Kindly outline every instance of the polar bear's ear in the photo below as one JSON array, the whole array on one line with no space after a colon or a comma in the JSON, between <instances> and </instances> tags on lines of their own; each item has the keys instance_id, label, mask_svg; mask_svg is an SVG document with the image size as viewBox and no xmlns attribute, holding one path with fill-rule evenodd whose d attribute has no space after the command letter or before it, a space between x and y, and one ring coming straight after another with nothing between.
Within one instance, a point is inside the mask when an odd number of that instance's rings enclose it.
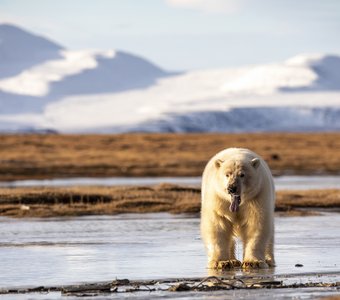
<instances>
[{"instance_id":1,"label":"polar bear's ear","mask_svg":"<svg viewBox=\"0 0 340 300\"><path fill-rule=\"evenodd\" d=\"M259 166L260 164L260 159L259 158L255 158L251 160L251 164L256 170Z\"/></svg>"},{"instance_id":2,"label":"polar bear's ear","mask_svg":"<svg viewBox=\"0 0 340 300\"><path fill-rule=\"evenodd\" d=\"M221 159L217 159L215 162L216 169L217 168L219 168L223 162Z\"/></svg>"}]
</instances>

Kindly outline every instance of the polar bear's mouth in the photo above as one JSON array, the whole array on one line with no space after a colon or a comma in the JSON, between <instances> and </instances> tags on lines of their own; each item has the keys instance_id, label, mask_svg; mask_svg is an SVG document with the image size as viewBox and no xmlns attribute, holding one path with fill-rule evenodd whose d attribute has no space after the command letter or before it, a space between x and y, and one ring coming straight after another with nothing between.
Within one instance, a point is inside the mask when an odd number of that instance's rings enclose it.
<instances>
[{"instance_id":1,"label":"polar bear's mouth","mask_svg":"<svg viewBox=\"0 0 340 300\"><path fill-rule=\"evenodd\" d=\"M238 211L241 200L241 196L240 195L232 194L231 197L232 202L231 203L229 209L232 212L236 212Z\"/></svg>"}]
</instances>

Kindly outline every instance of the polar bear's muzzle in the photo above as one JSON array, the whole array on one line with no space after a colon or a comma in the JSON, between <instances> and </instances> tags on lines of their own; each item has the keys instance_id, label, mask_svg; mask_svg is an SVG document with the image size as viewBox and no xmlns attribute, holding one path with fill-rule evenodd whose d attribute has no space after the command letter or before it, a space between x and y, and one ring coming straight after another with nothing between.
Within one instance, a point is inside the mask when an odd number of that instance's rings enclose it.
<instances>
[{"instance_id":1,"label":"polar bear's muzzle","mask_svg":"<svg viewBox=\"0 0 340 300\"><path fill-rule=\"evenodd\" d=\"M229 209L232 212L237 212L239 208L239 206L241 202L241 197L240 195L232 194L231 197L232 202L231 203Z\"/></svg>"},{"instance_id":2,"label":"polar bear's muzzle","mask_svg":"<svg viewBox=\"0 0 340 300\"><path fill-rule=\"evenodd\" d=\"M239 208L239 206L241 202L241 198L240 194L241 194L240 188L240 184L238 182L234 182L236 183L229 185L229 187L227 189L231 197L231 203L229 209L232 212L237 212Z\"/></svg>"}]
</instances>

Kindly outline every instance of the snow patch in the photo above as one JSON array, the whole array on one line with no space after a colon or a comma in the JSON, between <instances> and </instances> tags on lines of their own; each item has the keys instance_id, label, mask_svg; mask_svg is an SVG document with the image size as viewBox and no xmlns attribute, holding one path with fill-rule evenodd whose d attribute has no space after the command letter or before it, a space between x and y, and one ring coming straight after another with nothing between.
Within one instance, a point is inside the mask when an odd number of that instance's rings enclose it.
<instances>
[{"instance_id":1,"label":"snow patch","mask_svg":"<svg viewBox=\"0 0 340 300\"><path fill-rule=\"evenodd\" d=\"M49 93L50 83L60 81L67 76L81 73L85 70L96 68L98 64L97 59L100 58L112 58L116 55L114 50L106 51L93 51L89 50L75 51L64 51L66 50L60 52L62 59L52 60L24 71L16 76L0 80L0 90L10 93L22 95L35 96L45 96Z\"/></svg>"},{"instance_id":2,"label":"snow patch","mask_svg":"<svg viewBox=\"0 0 340 300\"><path fill-rule=\"evenodd\" d=\"M310 86L317 78L317 74L312 70L308 68L292 65L287 65L274 64L270 65L262 66L252 68L242 76L225 84L222 88L226 93L237 94L248 94L267 95L275 93L284 88L304 88Z\"/></svg>"},{"instance_id":3,"label":"snow patch","mask_svg":"<svg viewBox=\"0 0 340 300\"><path fill-rule=\"evenodd\" d=\"M226 93L233 94L246 94L265 95L274 94L283 91L320 90L326 90L333 89L340 90L340 56L316 54L306 54L296 56L282 63L251 67L243 74L224 84L222 88Z\"/></svg>"}]
</instances>

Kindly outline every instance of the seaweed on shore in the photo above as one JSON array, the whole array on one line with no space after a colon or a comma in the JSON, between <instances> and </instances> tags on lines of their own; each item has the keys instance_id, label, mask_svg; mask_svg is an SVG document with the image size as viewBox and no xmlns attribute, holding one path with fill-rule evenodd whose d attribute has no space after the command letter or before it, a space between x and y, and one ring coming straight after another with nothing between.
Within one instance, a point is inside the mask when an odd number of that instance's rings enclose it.
<instances>
[{"instance_id":1,"label":"seaweed on shore","mask_svg":"<svg viewBox=\"0 0 340 300\"><path fill-rule=\"evenodd\" d=\"M188 292L190 291L199 292L229 290L278 289L284 289L291 288L295 289L312 288L340 288L340 281L325 281L325 277L334 277L339 278L340 272L333 273L311 274L305 273L289 275L273 276L232 276L228 277L210 276L203 278L189 278L167 279L143 280L139 280L117 279L110 282L94 283L89 283L74 285L47 287L41 286L29 288L22 288L0 289L0 294L21 294L59 292L65 296L74 296L78 297L91 296L91 297L115 293L150 292ZM311 275L315 276L315 281L309 279ZM291 282L292 278L296 278L295 282ZM287 283L284 280L289 279Z\"/></svg>"}]
</instances>

